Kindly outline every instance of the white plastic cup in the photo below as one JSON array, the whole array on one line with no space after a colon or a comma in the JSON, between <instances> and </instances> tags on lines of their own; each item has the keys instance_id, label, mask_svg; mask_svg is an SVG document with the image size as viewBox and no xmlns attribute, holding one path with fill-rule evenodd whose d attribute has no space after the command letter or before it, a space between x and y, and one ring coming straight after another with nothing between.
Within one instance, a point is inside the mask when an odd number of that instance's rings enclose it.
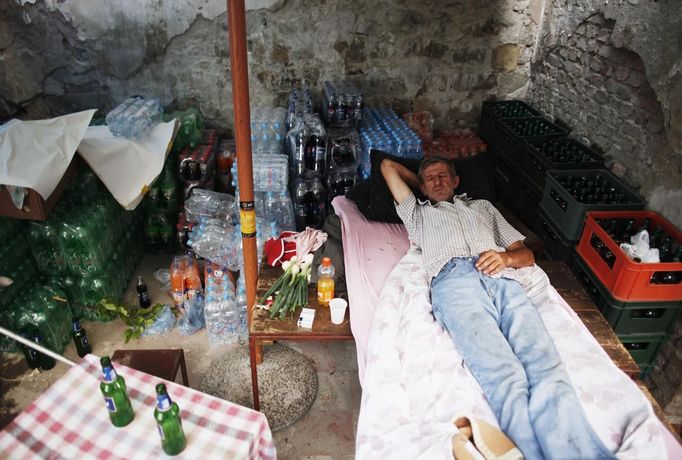
<instances>
[{"instance_id":1,"label":"white plastic cup","mask_svg":"<svg viewBox=\"0 0 682 460\"><path fill-rule=\"evenodd\" d=\"M342 324L344 319L347 306L347 301L341 298L334 298L330 300L329 305L331 313L331 319L332 323L337 324Z\"/></svg>"}]
</instances>

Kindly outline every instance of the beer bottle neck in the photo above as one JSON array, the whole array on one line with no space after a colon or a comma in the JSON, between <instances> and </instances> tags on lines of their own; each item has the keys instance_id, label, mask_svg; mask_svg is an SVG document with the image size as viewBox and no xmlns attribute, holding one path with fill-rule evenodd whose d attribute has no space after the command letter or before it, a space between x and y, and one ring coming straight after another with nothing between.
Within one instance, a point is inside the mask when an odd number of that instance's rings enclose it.
<instances>
[{"instance_id":1,"label":"beer bottle neck","mask_svg":"<svg viewBox=\"0 0 682 460\"><path fill-rule=\"evenodd\" d=\"M168 394L158 394L157 397L157 409L160 411L165 411L171 408L172 402L169 397Z\"/></svg>"},{"instance_id":2,"label":"beer bottle neck","mask_svg":"<svg viewBox=\"0 0 682 460\"><path fill-rule=\"evenodd\" d=\"M116 380L117 376L116 372L113 367L107 367L103 368L103 377L104 381L108 383L112 382Z\"/></svg>"}]
</instances>

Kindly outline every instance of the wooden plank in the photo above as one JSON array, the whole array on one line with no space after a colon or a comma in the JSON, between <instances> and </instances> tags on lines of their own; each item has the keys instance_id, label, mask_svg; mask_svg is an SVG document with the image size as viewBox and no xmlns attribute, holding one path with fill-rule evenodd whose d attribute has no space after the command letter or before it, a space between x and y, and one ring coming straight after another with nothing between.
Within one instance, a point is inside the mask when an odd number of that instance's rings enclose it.
<instances>
[{"instance_id":1,"label":"wooden plank","mask_svg":"<svg viewBox=\"0 0 682 460\"><path fill-rule=\"evenodd\" d=\"M639 367L599 311L594 303L573 273L565 263L560 261L538 261L538 265L546 272L552 284L576 313L590 332L616 365L625 373L632 378L638 378L640 371Z\"/></svg>"}]
</instances>

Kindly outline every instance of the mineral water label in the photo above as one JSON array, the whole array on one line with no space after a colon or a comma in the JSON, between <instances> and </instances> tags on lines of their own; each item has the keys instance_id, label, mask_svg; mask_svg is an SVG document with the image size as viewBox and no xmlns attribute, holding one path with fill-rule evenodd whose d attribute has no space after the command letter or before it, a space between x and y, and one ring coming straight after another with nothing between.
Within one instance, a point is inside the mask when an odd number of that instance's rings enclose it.
<instances>
[{"instance_id":1,"label":"mineral water label","mask_svg":"<svg viewBox=\"0 0 682 460\"><path fill-rule=\"evenodd\" d=\"M164 431L161 425L159 424L157 424L157 427L160 437L162 441L165 440L165 436Z\"/></svg>"},{"instance_id":2,"label":"mineral water label","mask_svg":"<svg viewBox=\"0 0 682 460\"><path fill-rule=\"evenodd\" d=\"M104 398L106 406L108 411L113 413L117 411L116 405L113 398L104 396Z\"/></svg>"}]
</instances>

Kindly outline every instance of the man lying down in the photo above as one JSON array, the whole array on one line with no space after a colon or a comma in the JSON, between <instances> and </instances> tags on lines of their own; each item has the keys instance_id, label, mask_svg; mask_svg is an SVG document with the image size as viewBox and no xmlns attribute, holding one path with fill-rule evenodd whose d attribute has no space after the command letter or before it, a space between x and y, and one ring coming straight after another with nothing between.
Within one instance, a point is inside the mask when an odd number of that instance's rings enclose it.
<instances>
[{"instance_id":1,"label":"man lying down","mask_svg":"<svg viewBox=\"0 0 682 460\"><path fill-rule=\"evenodd\" d=\"M417 175L398 163L385 158L381 164L381 172L396 203L396 209L407 230L410 240L421 248L426 272L430 279L431 302L435 319L449 334L472 374L481 386L501 428L518 447L526 459L563 458L598 459L615 458L591 428L559 355L537 311L516 279L516 269L535 264L532 252L523 245L524 236L510 226L495 207L487 200L472 200L453 194L459 183L453 164L444 158L432 157L422 161ZM430 201L418 201L410 187L419 189Z\"/></svg>"}]
</instances>

